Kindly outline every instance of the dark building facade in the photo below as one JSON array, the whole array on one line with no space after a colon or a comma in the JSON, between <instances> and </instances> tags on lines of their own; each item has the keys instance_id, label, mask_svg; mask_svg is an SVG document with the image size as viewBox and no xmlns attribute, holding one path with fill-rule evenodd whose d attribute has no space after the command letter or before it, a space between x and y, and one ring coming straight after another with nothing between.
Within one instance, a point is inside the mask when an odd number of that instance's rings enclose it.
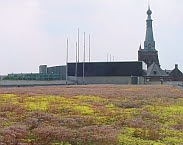
<instances>
[{"instance_id":1,"label":"dark building facade","mask_svg":"<svg viewBox=\"0 0 183 145\"><path fill-rule=\"evenodd\" d=\"M140 45L138 53L138 61L144 61L147 65L148 68L154 61L157 65L161 66L160 65L158 56L158 52L155 48L155 43L153 33L152 21L153 21L151 17L152 12L149 7L148 11L147 12L148 17L146 21L146 26L147 24L146 31L146 35L144 43L144 49L142 49L141 45Z\"/></svg>"},{"instance_id":2,"label":"dark building facade","mask_svg":"<svg viewBox=\"0 0 183 145\"><path fill-rule=\"evenodd\" d=\"M67 64L68 68L68 79L73 81L77 81L75 82L79 84L85 83L84 84L131 84L144 84L144 77L146 76L147 66L144 62L136 61L133 61L129 62L95 62L77 63L69 63Z\"/></svg>"},{"instance_id":3,"label":"dark building facade","mask_svg":"<svg viewBox=\"0 0 183 145\"><path fill-rule=\"evenodd\" d=\"M178 65L177 63L175 66L175 67L169 74L171 81L183 81L183 73L179 70Z\"/></svg>"},{"instance_id":4,"label":"dark building facade","mask_svg":"<svg viewBox=\"0 0 183 145\"><path fill-rule=\"evenodd\" d=\"M81 63L77 63L77 76L83 77L83 71L84 73L84 76L89 76L87 77L94 76L142 76L146 75L146 65L142 62L138 61L134 62L133 61L131 62L87 62L83 64L81 61ZM75 69L76 71L76 63L68 63L68 76L75 76L76 74ZM83 70L83 66L84 66L84 71Z\"/></svg>"}]
</instances>

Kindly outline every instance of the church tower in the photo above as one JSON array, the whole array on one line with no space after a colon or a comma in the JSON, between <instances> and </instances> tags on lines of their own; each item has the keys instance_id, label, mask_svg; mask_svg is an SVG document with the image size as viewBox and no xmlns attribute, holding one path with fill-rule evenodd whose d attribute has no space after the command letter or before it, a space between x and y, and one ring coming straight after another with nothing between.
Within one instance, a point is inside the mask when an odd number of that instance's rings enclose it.
<instances>
[{"instance_id":1,"label":"church tower","mask_svg":"<svg viewBox=\"0 0 183 145\"><path fill-rule=\"evenodd\" d=\"M141 45L140 45L138 53L138 61L144 61L147 65L148 68L154 61L157 65L159 65L160 67L158 55L158 51L155 48L155 43L153 33L152 21L153 21L151 17L152 12L149 6L147 13L148 17L146 21L146 35L144 43L144 49L142 49Z\"/></svg>"}]
</instances>

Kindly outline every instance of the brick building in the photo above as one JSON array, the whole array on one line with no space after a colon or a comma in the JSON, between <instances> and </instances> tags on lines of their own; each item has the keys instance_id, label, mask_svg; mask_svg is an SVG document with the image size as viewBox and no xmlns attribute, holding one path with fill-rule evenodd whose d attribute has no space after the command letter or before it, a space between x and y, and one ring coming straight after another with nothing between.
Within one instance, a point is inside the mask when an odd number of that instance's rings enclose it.
<instances>
[{"instance_id":1,"label":"brick building","mask_svg":"<svg viewBox=\"0 0 183 145\"><path fill-rule=\"evenodd\" d=\"M178 65L177 63L175 66L175 67L169 74L171 81L183 81L183 73L179 70Z\"/></svg>"}]
</instances>

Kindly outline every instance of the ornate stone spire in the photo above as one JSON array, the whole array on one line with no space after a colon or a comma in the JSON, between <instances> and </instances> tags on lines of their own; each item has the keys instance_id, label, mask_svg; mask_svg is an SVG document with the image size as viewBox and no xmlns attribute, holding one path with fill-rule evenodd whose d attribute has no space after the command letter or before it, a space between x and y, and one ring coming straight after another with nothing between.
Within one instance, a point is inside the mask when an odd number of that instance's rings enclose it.
<instances>
[{"instance_id":1,"label":"ornate stone spire","mask_svg":"<svg viewBox=\"0 0 183 145\"><path fill-rule=\"evenodd\" d=\"M160 67L158 55L158 51L155 48L155 43L153 33L152 21L153 21L151 17L152 13L151 8L150 10L150 5L147 12L147 16L148 15L146 22L146 34L144 44L144 49L141 48L141 46L139 47L138 54L138 61L144 61L147 65L147 67L149 67L154 63L155 63Z\"/></svg>"},{"instance_id":2,"label":"ornate stone spire","mask_svg":"<svg viewBox=\"0 0 183 145\"><path fill-rule=\"evenodd\" d=\"M152 12L150 8L150 5L147 12L148 17L146 21L146 26L147 24L146 29L146 35L144 43L144 49L147 50L151 50L149 51L155 50L155 43L153 34L152 21L153 21L151 17Z\"/></svg>"}]
</instances>

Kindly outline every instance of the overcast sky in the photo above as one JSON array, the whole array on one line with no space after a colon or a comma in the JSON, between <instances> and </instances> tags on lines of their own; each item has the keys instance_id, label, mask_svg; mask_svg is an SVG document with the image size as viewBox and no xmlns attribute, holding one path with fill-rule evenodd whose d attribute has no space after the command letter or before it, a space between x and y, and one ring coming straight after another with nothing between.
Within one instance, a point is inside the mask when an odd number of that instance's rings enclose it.
<instances>
[{"instance_id":1,"label":"overcast sky","mask_svg":"<svg viewBox=\"0 0 183 145\"><path fill-rule=\"evenodd\" d=\"M146 19L147 17L146 13L148 5L147 0L0 0L0 56L0 74L34 72L38 72L38 66L41 64L47 64L48 66L63 65L65 64L66 54L66 38L69 38L69 61L75 61L75 45L77 38L77 29L80 28L80 60L83 61L83 33L86 32L86 58L88 61L88 35L91 34L91 57L92 61L107 61L107 53L108 53L115 57L115 61L122 61L137 60L137 52L141 42L142 46L145 38ZM180 68L183 72L183 48L182 44L183 38L183 14L182 12L183 0L151 0L151 4L154 33L154 37L156 42L156 48L159 52L159 56L161 67L164 69L173 69L176 62Z\"/></svg>"}]
</instances>

